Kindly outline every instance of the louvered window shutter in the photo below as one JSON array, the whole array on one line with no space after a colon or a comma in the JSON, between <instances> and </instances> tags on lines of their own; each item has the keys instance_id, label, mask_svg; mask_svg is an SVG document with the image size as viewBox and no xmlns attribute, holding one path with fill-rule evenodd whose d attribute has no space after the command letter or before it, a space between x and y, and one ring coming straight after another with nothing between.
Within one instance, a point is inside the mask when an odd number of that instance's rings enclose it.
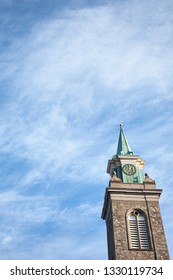
<instances>
[{"instance_id":1,"label":"louvered window shutter","mask_svg":"<svg viewBox=\"0 0 173 280\"><path fill-rule=\"evenodd\" d=\"M130 248L133 249L139 249L146 250L150 249L150 244L148 231L147 226L146 219L143 213L139 212L140 211L134 210L128 217L129 235L129 240Z\"/></svg>"},{"instance_id":2,"label":"louvered window shutter","mask_svg":"<svg viewBox=\"0 0 173 280\"><path fill-rule=\"evenodd\" d=\"M140 248L143 249L149 249L149 241L147 229L146 221L144 216L140 214L137 216L138 226L139 236L140 244Z\"/></svg>"},{"instance_id":3,"label":"louvered window shutter","mask_svg":"<svg viewBox=\"0 0 173 280\"><path fill-rule=\"evenodd\" d=\"M129 225L130 229L129 227L130 233L130 243L132 248L134 249L138 249L139 247L139 240L138 233L137 220L136 218L132 213L129 217Z\"/></svg>"}]
</instances>

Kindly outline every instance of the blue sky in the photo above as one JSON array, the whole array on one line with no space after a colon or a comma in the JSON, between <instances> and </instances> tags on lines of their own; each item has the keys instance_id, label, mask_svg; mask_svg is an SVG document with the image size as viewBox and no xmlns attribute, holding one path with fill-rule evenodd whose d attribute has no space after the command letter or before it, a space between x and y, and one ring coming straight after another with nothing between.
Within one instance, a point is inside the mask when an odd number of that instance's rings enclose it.
<instances>
[{"instance_id":1,"label":"blue sky","mask_svg":"<svg viewBox=\"0 0 173 280\"><path fill-rule=\"evenodd\" d=\"M172 176L173 116L172 112L173 104L173 2L169 0L86 1L28 0L0 0L0 151L0 259L107 259L106 230L104 221L100 219L105 189L109 180L106 170L107 161L116 151L120 122L124 123L124 129L132 150L146 160L145 170L156 182L158 188L163 188L160 204L167 239L171 257L173 257L172 235L173 231L172 215L173 211L172 189L173 181Z\"/></svg>"}]
</instances>

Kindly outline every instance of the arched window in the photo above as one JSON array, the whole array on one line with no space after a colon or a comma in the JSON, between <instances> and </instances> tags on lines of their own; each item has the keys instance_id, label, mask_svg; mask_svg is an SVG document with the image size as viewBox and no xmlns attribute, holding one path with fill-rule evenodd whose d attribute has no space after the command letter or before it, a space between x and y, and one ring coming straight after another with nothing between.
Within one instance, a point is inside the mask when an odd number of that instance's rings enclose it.
<instances>
[{"instance_id":1,"label":"arched window","mask_svg":"<svg viewBox=\"0 0 173 280\"><path fill-rule=\"evenodd\" d=\"M143 212L143 211L137 209L132 211L127 215L128 230L129 238L129 245L130 249L136 249L147 250L151 249L151 245L150 241L148 228L147 223L146 216Z\"/></svg>"}]
</instances>

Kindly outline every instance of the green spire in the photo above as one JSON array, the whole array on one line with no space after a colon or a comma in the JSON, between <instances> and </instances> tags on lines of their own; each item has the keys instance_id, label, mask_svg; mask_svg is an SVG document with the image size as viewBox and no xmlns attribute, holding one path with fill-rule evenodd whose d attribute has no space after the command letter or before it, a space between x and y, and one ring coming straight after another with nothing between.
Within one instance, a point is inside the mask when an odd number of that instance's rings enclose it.
<instances>
[{"instance_id":1,"label":"green spire","mask_svg":"<svg viewBox=\"0 0 173 280\"><path fill-rule=\"evenodd\" d=\"M123 131L122 124L120 124L120 131L118 143L117 151L116 155L118 156L119 155L133 155L133 153L129 145L126 137Z\"/></svg>"}]
</instances>

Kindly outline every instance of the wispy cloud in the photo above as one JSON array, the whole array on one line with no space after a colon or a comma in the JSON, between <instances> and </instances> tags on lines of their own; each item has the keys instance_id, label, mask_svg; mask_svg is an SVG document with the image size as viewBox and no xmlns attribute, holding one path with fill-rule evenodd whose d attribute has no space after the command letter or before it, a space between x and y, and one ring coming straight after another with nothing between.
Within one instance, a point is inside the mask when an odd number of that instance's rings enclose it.
<instances>
[{"instance_id":1,"label":"wispy cloud","mask_svg":"<svg viewBox=\"0 0 173 280\"><path fill-rule=\"evenodd\" d=\"M0 149L2 156L2 208L7 217L6 228L10 220L15 219L17 224L24 223L20 215L21 211L25 220L46 223L51 220L55 226L58 218L64 224L69 221L72 208L71 201L76 201L73 211L82 212L86 219L87 214L95 218L99 216L100 201L103 197L104 189L108 180L105 173L107 159L115 153L118 123L122 121L127 124L127 133L135 150L148 161L147 165L151 175L158 178L158 184L162 184L170 171L170 160L172 137L172 77L173 73L172 32L172 8L171 1L154 1L116 1L110 1L100 7L95 1L95 6L88 5L76 8L73 1L73 5L62 7L60 12L57 5L54 11L49 7L48 16L41 16L33 20L33 11L23 13L22 22L30 18L30 25L22 30L20 36L12 32L7 47L2 47L0 58L1 82ZM92 243L86 245L70 258L82 258L82 250L87 252L83 258L89 257L89 249ZM7 21L3 21L3 25L7 28L16 17L20 11L13 14L6 13ZM6 232L2 244L10 246L10 235ZM55 256L49 248L51 242L46 241L45 252L49 249L50 258ZM87 228L94 225L93 220L87 219ZM13 196L16 191L10 210L7 206ZM39 258L39 253L29 251L32 256ZM51 208L52 196L56 197L59 192L60 196L55 199ZM170 194L171 179L166 189ZM81 206L84 201L82 193L86 195L86 204ZM64 215L59 215L55 218L56 209ZM81 224L83 218L79 221L75 219L76 226ZM97 206L93 207L89 200L94 200ZM39 240L43 243L45 233ZM60 248L60 257L65 258ZM39 234L46 229L40 227ZM5 257L11 256L10 249ZM52 245L55 239L52 232ZM23 244L22 234L19 243ZM79 242L76 237L74 244ZM20 30L21 26L15 24ZM51 198L46 202L47 196ZM91 237L93 232L88 232ZM57 198L58 208L55 202ZM36 203L40 200L40 206ZM98 221L98 227L102 227ZM10 154L10 165L8 158ZM96 191L98 195L96 200Z\"/></svg>"},{"instance_id":2,"label":"wispy cloud","mask_svg":"<svg viewBox=\"0 0 173 280\"><path fill-rule=\"evenodd\" d=\"M100 213L100 205L93 205L85 204L77 205L76 207L60 209L58 205L58 197L30 196L23 196L13 192L9 192L1 196L1 201L0 205L1 209L1 234L0 232L2 253L1 258L24 259L37 258L46 259L53 258L58 259L65 258L73 259L75 250L75 257L81 259L87 259L92 251L92 257L96 259L99 255L99 251L97 245L101 242L105 243L103 231L101 234L98 227L94 226L95 222L98 222L98 216ZM106 246L103 246L102 253L105 251ZM79 236L76 236L76 231L80 232ZM88 236L90 236L90 241L88 244ZM91 249L92 247L96 249L93 252ZM83 240L80 246L77 244ZM69 255L69 248L71 253ZM20 244L23 244L21 248Z\"/></svg>"}]
</instances>

